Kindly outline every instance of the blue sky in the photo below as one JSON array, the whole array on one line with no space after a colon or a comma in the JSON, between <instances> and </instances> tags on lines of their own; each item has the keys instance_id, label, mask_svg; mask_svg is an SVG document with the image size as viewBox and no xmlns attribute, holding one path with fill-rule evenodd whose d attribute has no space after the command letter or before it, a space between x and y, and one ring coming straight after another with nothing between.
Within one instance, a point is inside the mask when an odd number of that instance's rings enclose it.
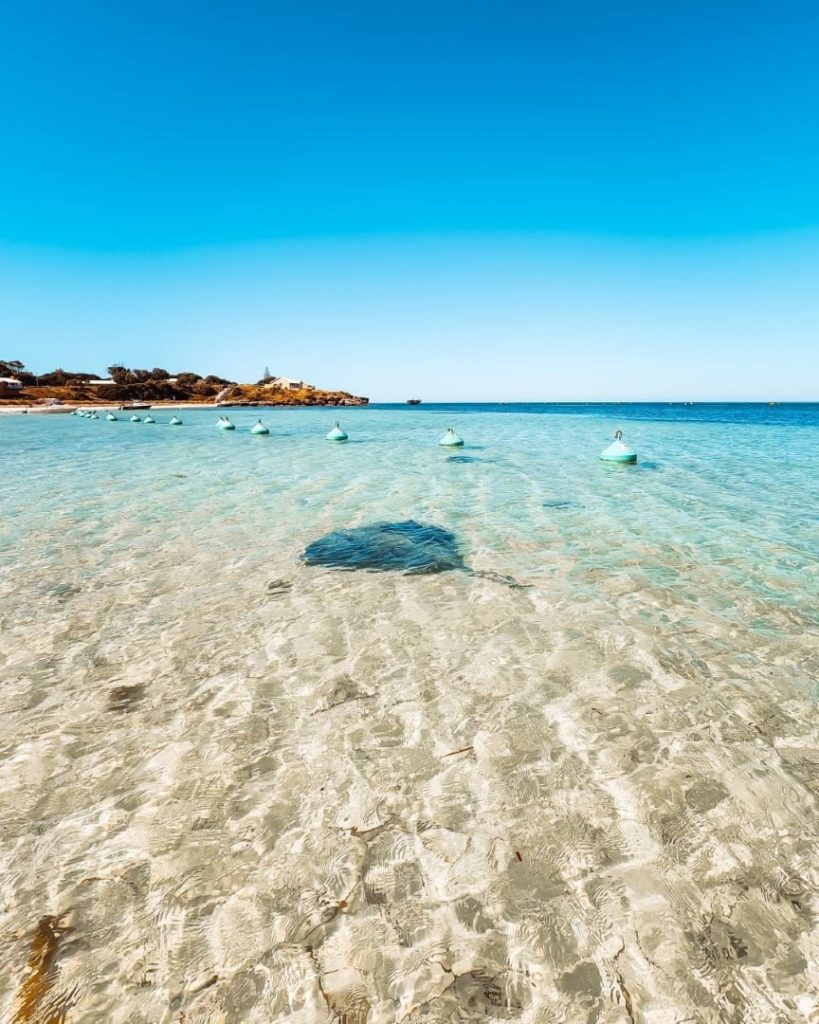
<instances>
[{"instance_id":1,"label":"blue sky","mask_svg":"<svg viewBox=\"0 0 819 1024\"><path fill-rule=\"evenodd\" d=\"M103 369L112 359L254 379L264 368L384 399L443 399L816 398L819 390L819 69L819 5L783 3L377 3L35 3L4 6L0 21L0 354L34 366Z\"/></svg>"}]
</instances>

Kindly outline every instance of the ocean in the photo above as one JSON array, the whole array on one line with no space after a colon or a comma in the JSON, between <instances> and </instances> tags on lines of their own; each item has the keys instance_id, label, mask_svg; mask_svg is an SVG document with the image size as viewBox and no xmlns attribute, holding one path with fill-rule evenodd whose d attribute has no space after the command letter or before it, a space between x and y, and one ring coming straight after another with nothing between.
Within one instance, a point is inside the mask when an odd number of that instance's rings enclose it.
<instances>
[{"instance_id":1,"label":"ocean","mask_svg":"<svg viewBox=\"0 0 819 1024\"><path fill-rule=\"evenodd\" d=\"M818 837L819 833L819 405L426 405L227 410L237 430L217 431L215 410L182 410L179 429L157 408L155 425L58 415L0 416L0 923L0 1019L7 1021L357 1024L502 1020L766 1024L819 1019ZM639 455L635 466L609 465L597 458L618 428ZM450 424L466 440L461 450L437 446ZM323 439L337 418L350 436L343 445ZM271 429L269 438L248 434L259 416ZM348 553L341 569L327 564L341 546Z\"/></svg>"}]
</instances>

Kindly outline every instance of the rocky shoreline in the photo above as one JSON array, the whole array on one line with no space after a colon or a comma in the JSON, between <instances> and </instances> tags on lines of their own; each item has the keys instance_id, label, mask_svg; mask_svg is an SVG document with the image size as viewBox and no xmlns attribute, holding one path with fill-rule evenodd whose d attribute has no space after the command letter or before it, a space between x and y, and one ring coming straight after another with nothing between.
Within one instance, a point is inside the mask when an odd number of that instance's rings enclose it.
<instances>
[{"instance_id":1,"label":"rocky shoreline","mask_svg":"<svg viewBox=\"0 0 819 1024\"><path fill-rule=\"evenodd\" d=\"M268 388L250 384L234 384L214 389L213 395L205 396L191 388L163 381L140 384L113 384L102 387L87 384L58 386L27 386L10 395L0 396L0 407L30 407L57 403L71 405L111 407L131 402L149 402L154 405L182 403L259 407L264 406L365 406L370 399L343 391L327 391L316 389L289 390Z\"/></svg>"},{"instance_id":2,"label":"rocky shoreline","mask_svg":"<svg viewBox=\"0 0 819 1024\"><path fill-rule=\"evenodd\" d=\"M296 390L272 389L257 385L237 384L226 387L215 399L215 404L239 406L258 406L281 405L294 406L309 405L360 406L367 405L369 401L368 397L356 396L344 391L327 391L307 388Z\"/></svg>"}]
</instances>

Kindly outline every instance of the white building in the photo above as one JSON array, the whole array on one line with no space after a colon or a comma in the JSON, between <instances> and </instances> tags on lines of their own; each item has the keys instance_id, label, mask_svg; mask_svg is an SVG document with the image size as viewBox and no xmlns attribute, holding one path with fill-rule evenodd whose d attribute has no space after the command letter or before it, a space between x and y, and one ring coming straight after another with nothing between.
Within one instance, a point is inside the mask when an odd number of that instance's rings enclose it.
<instances>
[{"instance_id":1,"label":"white building","mask_svg":"<svg viewBox=\"0 0 819 1024\"><path fill-rule=\"evenodd\" d=\"M276 377L263 386L267 389L302 390L314 390L314 386L302 380L298 380L285 377Z\"/></svg>"},{"instance_id":2,"label":"white building","mask_svg":"<svg viewBox=\"0 0 819 1024\"><path fill-rule=\"evenodd\" d=\"M7 393L21 390L23 386L21 382L15 378L7 377L0 377L0 393Z\"/></svg>"}]
</instances>

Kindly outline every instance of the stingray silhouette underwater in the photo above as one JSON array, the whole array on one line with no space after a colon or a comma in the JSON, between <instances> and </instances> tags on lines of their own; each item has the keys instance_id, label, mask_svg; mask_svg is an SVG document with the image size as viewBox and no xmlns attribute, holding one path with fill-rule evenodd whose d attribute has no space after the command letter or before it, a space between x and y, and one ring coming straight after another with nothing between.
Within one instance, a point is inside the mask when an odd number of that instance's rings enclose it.
<instances>
[{"instance_id":1,"label":"stingray silhouette underwater","mask_svg":"<svg viewBox=\"0 0 819 1024\"><path fill-rule=\"evenodd\" d=\"M300 558L306 565L345 570L361 570L373 572L397 572L407 575L425 575L456 571L493 580L514 587L520 586L514 579L496 573L473 570L465 563L455 534L439 526L408 520L397 522L383 522L331 532L308 545Z\"/></svg>"}]
</instances>

